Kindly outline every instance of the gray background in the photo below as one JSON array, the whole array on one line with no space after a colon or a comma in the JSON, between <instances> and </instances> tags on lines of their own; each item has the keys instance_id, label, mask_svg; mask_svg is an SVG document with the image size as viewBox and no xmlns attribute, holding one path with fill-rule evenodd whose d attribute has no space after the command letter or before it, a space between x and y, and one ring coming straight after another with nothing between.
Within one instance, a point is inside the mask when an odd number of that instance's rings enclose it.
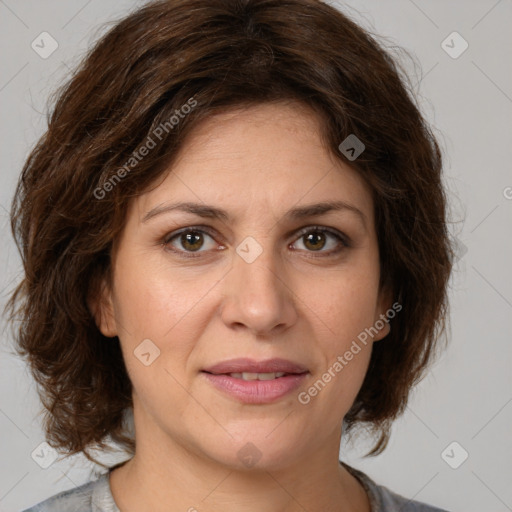
<instances>
[{"instance_id":1,"label":"gray background","mask_svg":"<svg viewBox=\"0 0 512 512\"><path fill-rule=\"evenodd\" d=\"M510 52L512 45L512 1L350 0L342 9L364 26L382 36L387 47L400 46L413 53L417 62L404 61L428 119L433 123L445 156L446 186L450 194L452 236L458 241L459 257L450 285L451 313L451 341L448 349L414 392L405 415L395 423L390 444L383 455L365 460L360 457L370 445L361 437L356 446L342 446L342 458L398 493L454 511L493 512L512 510L512 384L511 372L512 336L510 321L512 310L512 174L511 170L512 80ZM98 30L103 22L119 18L143 2L104 0L21 0L0 0L1 75L0 80L1 124L0 223L1 307L20 274L20 260L11 238L7 213L18 175L29 150L44 130L47 98L103 30ZM30 455L44 440L38 417L39 405L35 387L22 361L10 355L11 335L3 322L0 369L0 511L18 511L56 493L88 481L91 465L82 457L56 462L43 470ZM31 42L43 31L49 32L60 46L51 56L44 60L31 47ZM455 30L470 44L466 51L455 59L442 48L442 42ZM462 48L462 39L447 39L452 54ZM470 455L456 470L446 464L460 462L463 449ZM455 440L459 446L443 452Z\"/></svg>"}]
</instances>

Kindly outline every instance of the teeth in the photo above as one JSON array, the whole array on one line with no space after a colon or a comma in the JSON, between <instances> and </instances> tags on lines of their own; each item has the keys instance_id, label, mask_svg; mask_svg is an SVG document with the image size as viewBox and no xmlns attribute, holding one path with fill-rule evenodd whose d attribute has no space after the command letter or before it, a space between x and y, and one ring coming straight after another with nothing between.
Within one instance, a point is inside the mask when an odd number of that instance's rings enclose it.
<instances>
[{"instance_id":1,"label":"teeth","mask_svg":"<svg viewBox=\"0 0 512 512\"><path fill-rule=\"evenodd\" d=\"M284 372L262 373L256 373L244 372L242 373L230 373L229 375L234 378L242 379L247 381L252 380L272 380L284 376L285 374Z\"/></svg>"}]
</instances>

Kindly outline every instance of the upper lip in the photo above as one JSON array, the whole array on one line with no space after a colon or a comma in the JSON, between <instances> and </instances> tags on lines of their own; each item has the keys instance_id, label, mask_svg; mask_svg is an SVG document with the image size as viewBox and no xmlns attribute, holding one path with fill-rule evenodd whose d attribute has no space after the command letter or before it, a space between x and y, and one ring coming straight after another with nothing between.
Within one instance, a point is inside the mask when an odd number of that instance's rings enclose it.
<instances>
[{"instance_id":1,"label":"upper lip","mask_svg":"<svg viewBox=\"0 0 512 512\"><path fill-rule=\"evenodd\" d=\"M214 374L243 373L243 372L254 373L273 373L278 372L300 374L308 371L308 369L302 365L282 358L275 358L259 361L247 358L237 358L217 363L202 370Z\"/></svg>"}]
</instances>

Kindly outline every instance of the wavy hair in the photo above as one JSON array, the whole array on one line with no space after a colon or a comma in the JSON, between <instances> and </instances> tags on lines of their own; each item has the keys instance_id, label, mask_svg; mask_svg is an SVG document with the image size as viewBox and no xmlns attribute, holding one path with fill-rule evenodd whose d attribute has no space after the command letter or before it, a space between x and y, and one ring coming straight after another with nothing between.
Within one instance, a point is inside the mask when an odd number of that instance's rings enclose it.
<instances>
[{"instance_id":1,"label":"wavy hair","mask_svg":"<svg viewBox=\"0 0 512 512\"><path fill-rule=\"evenodd\" d=\"M436 353L447 319L447 287L453 260L446 219L447 202L442 180L442 157L437 141L421 113L402 68L375 37L337 9L317 0L165 0L148 3L120 20L98 40L63 87L56 94L46 130L26 160L15 193L11 214L12 231L22 258L24 273L6 307L14 321L16 353L25 358L35 379L45 412L44 427L48 443L71 454L82 452L94 462L89 448L108 448L108 440L121 444L132 455L136 445L123 420L132 407L131 386L117 338L105 338L98 329L90 304L91 297L97 297L102 277L111 278L111 250L123 228L128 204L164 174L174 160L186 137L200 121L228 109L293 99L314 110L321 120L321 135L331 153L363 176L373 195L381 271L381 286L390 285L394 300L403 306L385 340L374 345L368 371L360 390L343 422L347 433L359 424L367 426L378 439L368 455L378 455L388 443L392 421L405 410L411 388L421 379ZM365 144L365 151L355 160L349 161L338 146L351 133ZM130 160L161 126L167 126L146 156L135 163ZM170 129L170 122L192 98L196 106Z\"/></svg>"}]
</instances>

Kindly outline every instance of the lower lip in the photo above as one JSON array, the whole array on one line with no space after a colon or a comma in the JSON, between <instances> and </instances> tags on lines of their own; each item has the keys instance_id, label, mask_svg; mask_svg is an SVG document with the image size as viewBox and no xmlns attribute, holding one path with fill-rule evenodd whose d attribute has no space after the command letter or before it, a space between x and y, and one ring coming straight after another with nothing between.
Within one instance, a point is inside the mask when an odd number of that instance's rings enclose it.
<instances>
[{"instance_id":1,"label":"lower lip","mask_svg":"<svg viewBox=\"0 0 512 512\"><path fill-rule=\"evenodd\" d=\"M253 404L263 404L273 402L297 389L301 384L308 374L308 372L301 374L291 374L271 380L254 380L248 381L223 374L218 375L202 372L203 375L217 388L242 402Z\"/></svg>"}]
</instances>

